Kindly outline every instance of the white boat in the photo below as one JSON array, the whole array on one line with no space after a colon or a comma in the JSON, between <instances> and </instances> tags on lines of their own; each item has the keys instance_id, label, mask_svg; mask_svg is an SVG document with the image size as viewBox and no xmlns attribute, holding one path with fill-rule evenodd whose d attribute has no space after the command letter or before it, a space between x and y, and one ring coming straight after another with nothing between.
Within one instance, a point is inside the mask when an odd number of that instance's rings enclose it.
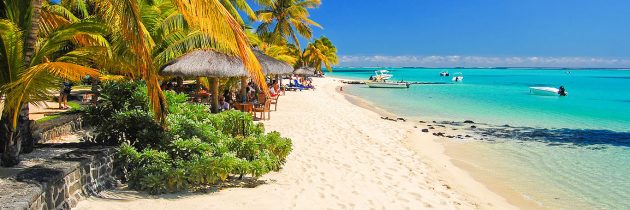
<instances>
[{"instance_id":1,"label":"white boat","mask_svg":"<svg viewBox=\"0 0 630 210\"><path fill-rule=\"evenodd\" d=\"M560 91L561 93L560 89L552 87L530 87L530 93L536 95L556 96L561 96ZM564 91L565 95L568 95L568 92Z\"/></svg>"},{"instance_id":2,"label":"white boat","mask_svg":"<svg viewBox=\"0 0 630 210\"><path fill-rule=\"evenodd\" d=\"M447 76L449 76L449 72L447 71L443 72L442 73L441 71L440 76L446 77Z\"/></svg>"},{"instance_id":3,"label":"white boat","mask_svg":"<svg viewBox=\"0 0 630 210\"><path fill-rule=\"evenodd\" d=\"M394 76L391 73L390 75L388 70L377 70L376 72L375 70L375 74L376 75L372 76L373 80L387 80Z\"/></svg>"},{"instance_id":4,"label":"white boat","mask_svg":"<svg viewBox=\"0 0 630 210\"><path fill-rule=\"evenodd\" d=\"M457 72L459 73L454 73L454 75L452 79L452 81L457 82L462 82L464 78L461 72Z\"/></svg>"},{"instance_id":5,"label":"white boat","mask_svg":"<svg viewBox=\"0 0 630 210\"><path fill-rule=\"evenodd\" d=\"M394 82L376 81L370 81L365 83L371 88L408 88L410 87L410 83L406 82Z\"/></svg>"}]
</instances>

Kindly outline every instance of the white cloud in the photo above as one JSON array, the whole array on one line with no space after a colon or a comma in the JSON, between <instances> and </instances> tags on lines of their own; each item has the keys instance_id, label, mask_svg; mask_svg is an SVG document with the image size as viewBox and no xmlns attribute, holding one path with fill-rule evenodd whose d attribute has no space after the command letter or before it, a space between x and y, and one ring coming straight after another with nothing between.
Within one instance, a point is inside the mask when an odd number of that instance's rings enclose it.
<instances>
[{"instance_id":1,"label":"white cloud","mask_svg":"<svg viewBox=\"0 0 630 210\"><path fill-rule=\"evenodd\" d=\"M596 67L608 68L611 67L630 67L630 59L586 57L539 57L535 56L529 57L499 57L477 56L459 56L455 55L451 56L396 56L374 55L368 56L344 55L340 57L339 66L408 66L431 67L452 67L456 66L471 67Z\"/></svg>"}]
</instances>

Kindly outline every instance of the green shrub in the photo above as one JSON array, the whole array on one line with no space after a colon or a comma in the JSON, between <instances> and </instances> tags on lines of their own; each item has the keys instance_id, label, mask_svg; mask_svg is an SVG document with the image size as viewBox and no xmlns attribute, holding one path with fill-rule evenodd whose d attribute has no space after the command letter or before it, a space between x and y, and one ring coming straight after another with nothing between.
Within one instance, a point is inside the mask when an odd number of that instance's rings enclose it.
<instances>
[{"instance_id":1,"label":"green shrub","mask_svg":"<svg viewBox=\"0 0 630 210\"><path fill-rule=\"evenodd\" d=\"M262 137L263 139L264 137L264 146L265 144L267 150L274 154L280 161L284 162L289 154L292 150L292 143L291 139L287 138L280 137L280 133L274 131L269 133Z\"/></svg>"},{"instance_id":2,"label":"green shrub","mask_svg":"<svg viewBox=\"0 0 630 210\"><path fill-rule=\"evenodd\" d=\"M168 147L168 151L173 159L179 160L183 160L187 161L205 155L213 155L213 150L210 144L203 142L199 138L194 137L194 138L187 140L179 139L171 142Z\"/></svg>"},{"instance_id":3,"label":"green shrub","mask_svg":"<svg viewBox=\"0 0 630 210\"><path fill-rule=\"evenodd\" d=\"M277 131L265 134L263 125L255 122L250 114L237 111L229 111L218 114L212 114L206 105L187 103L188 95L165 91L169 114L166 119L166 125L162 126L155 121L149 110L146 87L142 83L124 82L114 82L101 85L102 93L97 107L87 107L83 109L84 120L93 127L98 134L94 141L98 143L110 145L121 145L116 156L116 171L120 173L131 189L146 191L153 194L182 191L219 183L232 177L248 175L259 177L271 171L279 170L292 149L291 139L281 137Z\"/></svg>"},{"instance_id":4,"label":"green shrub","mask_svg":"<svg viewBox=\"0 0 630 210\"><path fill-rule=\"evenodd\" d=\"M215 115L211 115L210 122L215 128L225 134L232 136L232 137L241 136L260 135L264 133L264 126L259 123L254 123L253 118L250 114L242 112L235 110L231 110Z\"/></svg>"}]
</instances>

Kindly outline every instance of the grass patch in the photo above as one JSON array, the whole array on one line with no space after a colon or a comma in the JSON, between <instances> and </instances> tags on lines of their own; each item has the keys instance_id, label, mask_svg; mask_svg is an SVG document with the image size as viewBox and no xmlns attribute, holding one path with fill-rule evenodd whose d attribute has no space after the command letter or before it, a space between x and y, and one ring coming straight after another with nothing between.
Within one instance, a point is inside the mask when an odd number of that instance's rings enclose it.
<instances>
[{"instance_id":1,"label":"grass patch","mask_svg":"<svg viewBox=\"0 0 630 210\"><path fill-rule=\"evenodd\" d=\"M82 107L81 106L78 102L72 101L68 101L68 103L67 103L70 108L72 108L69 110L78 110Z\"/></svg>"},{"instance_id":2,"label":"grass patch","mask_svg":"<svg viewBox=\"0 0 630 210\"><path fill-rule=\"evenodd\" d=\"M36 123L41 123L57 118L62 115L66 113L78 110L80 110L81 106L78 102L70 101L67 103L70 108L68 111L46 116L37 120L36 119Z\"/></svg>"}]
</instances>

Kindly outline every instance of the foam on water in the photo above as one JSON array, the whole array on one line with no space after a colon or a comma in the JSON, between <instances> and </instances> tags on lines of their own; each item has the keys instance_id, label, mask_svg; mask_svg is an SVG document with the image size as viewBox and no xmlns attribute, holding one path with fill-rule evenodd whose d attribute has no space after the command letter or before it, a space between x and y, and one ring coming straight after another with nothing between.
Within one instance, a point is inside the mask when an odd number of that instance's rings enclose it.
<instances>
[{"instance_id":1,"label":"foam on water","mask_svg":"<svg viewBox=\"0 0 630 210\"><path fill-rule=\"evenodd\" d=\"M468 145L458 155L480 171L484 171L504 187L513 190L543 206L555 209L582 209L586 208L611 209L630 209L630 156L630 71L620 70L602 70L496 69L452 69L449 73L462 72L464 76L464 83L441 85L417 85L407 89L371 89L361 85L351 85L343 90L367 100L382 108L400 115L411 117L425 117L458 121L467 120L489 124L488 128L474 130L488 140ZM446 69L406 69L392 69L396 80L431 82L450 81L450 77L440 77L438 73ZM530 95L528 88L532 86L557 86L564 85L569 93L569 97L543 96ZM367 79L375 69L336 69L332 76L353 79Z\"/></svg>"}]
</instances>

